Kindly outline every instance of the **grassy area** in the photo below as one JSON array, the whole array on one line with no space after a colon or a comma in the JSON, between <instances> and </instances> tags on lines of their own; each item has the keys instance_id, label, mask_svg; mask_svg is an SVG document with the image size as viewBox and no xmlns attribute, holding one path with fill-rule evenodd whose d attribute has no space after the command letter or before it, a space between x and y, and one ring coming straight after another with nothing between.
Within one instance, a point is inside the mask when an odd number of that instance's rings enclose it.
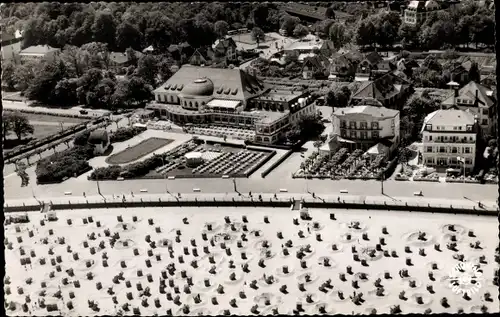
<instances>
[{"instance_id":1,"label":"grassy area","mask_svg":"<svg viewBox=\"0 0 500 317\"><path fill-rule=\"evenodd\" d=\"M81 123L85 121L87 121L87 119L79 118L67 117L55 116L40 114L27 113L23 113L24 116L28 118L29 121L48 122L62 122L65 124L72 123L76 124Z\"/></svg>"},{"instance_id":2,"label":"grassy area","mask_svg":"<svg viewBox=\"0 0 500 317\"><path fill-rule=\"evenodd\" d=\"M236 35L232 36L232 37L235 42L238 42L246 44L257 44L257 42L256 41L252 39L252 37L251 33L247 33L245 34ZM275 38L265 35L265 40L260 42L260 44L267 42L270 42L276 40Z\"/></svg>"},{"instance_id":3,"label":"grassy area","mask_svg":"<svg viewBox=\"0 0 500 317\"><path fill-rule=\"evenodd\" d=\"M144 156L152 152L169 144L174 141L170 139L154 138L150 138L143 141L136 145L126 149L122 151L107 158L106 161L109 164L124 164L129 163L135 161Z\"/></svg>"}]
</instances>

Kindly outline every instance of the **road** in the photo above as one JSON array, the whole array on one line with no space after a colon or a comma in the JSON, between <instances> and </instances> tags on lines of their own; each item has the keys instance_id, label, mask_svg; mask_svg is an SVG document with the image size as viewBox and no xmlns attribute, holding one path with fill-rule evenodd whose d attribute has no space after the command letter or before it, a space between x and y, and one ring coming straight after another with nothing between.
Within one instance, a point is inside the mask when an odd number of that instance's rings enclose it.
<instances>
[{"instance_id":1,"label":"road","mask_svg":"<svg viewBox=\"0 0 500 317\"><path fill-rule=\"evenodd\" d=\"M30 106L30 102L26 102L5 100L2 99L2 105L4 109L11 110L24 110L29 109L33 110L42 111L48 113L71 116L76 115L81 115L80 112L83 108L79 107L73 107L69 109L57 109L42 107L34 107ZM107 110L98 110L86 109L88 112L88 116L94 117L98 117L111 112Z\"/></svg>"},{"instance_id":2,"label":"road","mask_svg":"<svg viewBox=\"0 0 500 317\"><path fill-rule=\"evenodd\" d=\"M326 194L338 194L342 190L347 190L349 195L370 196L381 195L381 183L376 181L346 180L333 181L329 180L311 180L284 178L274 178L272 173L264 179L260 178L236 179L237 190L242 193L276 193L285 188L289 193L305 193L307 189L317 195ZM184 179L166 180L162 179L148 180L104 181L98 182L102 193L108 195L127 195L133 192L137 194L144 190L152 194L166 193L167 190L171 192L192 193L194 188L198 188L203 194L234 192L234 186L231 179L223 179ZM422 190L424 195L421 199L425 202L425 198L462 199L466 198L477 201L496 201L498 194L497 185L462 184L443 183L387 181L383 183L385 195L392 197L410 197L415 192ZM89 181L81 177L77 179L72 178L60 184L46 185L41 186L34 184L35 178L33 174L32 179L33 185L23 188L19 187L20 179L5 179L5 199L19 199L32 197L32 189L38 197L56 197L61 196L68 191L72 191L73 195L82 196L84 191L87 195L98 195L97 182Z\"/></svg>"}]
</instances>

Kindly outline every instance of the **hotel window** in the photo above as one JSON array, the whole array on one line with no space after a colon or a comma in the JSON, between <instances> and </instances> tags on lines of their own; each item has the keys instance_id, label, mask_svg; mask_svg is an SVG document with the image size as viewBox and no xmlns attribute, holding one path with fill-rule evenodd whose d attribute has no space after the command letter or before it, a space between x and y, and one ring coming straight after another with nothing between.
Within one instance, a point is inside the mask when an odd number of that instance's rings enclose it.
<instances>
[{"instance_id":1,"label":"hotel window","mask_svg":"<svg viewBox=\"0 0 500 317\"><path fill-rule=\"evenodd\" d=\"M441 153L445 153L446 151L445 147L441 147L443 146L439 147L439 152Z\"/></svg>"},{"instance_id":2,"label":"hotel window","mask_svg":"<svg viewBox=\"0 0 500 317\"><path fill-rule=\"evenodd\" d=\"M483 107L482 112L483 115L488 115L488 109L484 109Z\"/></svg>"},{"instance_id":3,"label":"hotel window","mask_svg":"<svg viewBox=\"0 0 500 317\"><path fill-rule=\"evenodd\" d=\"M486 119L482 119L482 123L480 124L485 125L489 124L488 123L488 120Z\"/></svg>"},{"instance_id":4,"label":"hotel window","mask_svg":"<svg viewBox=\"0 0 500 317\"><path fill-rule=\"evenodd\" d=\"M350 138L351 138L355 139L357 135L356 136L356 131L350 131Z\"/></svg>"},{"instance_id":5,"label":"hotel window","mask_svg":"<svg viewBox=\"0 0 500 317\"><path fill-rule=\"evenodd\" d=\"M464 149L465 153L469 154L470 152L470 147L464 147Z\"/></svg>"},{"instance_id":6,"label":"hotel window","mask_svg":"<svg viewBox=\"0 0 500 317\"><path fill-rule=\"evenodd\" d=\"M346 128L347 124L345 120L341 120L341 128Z\"/></svg>"},{"instance_id":7,"label":"hotel window","mask_svg":"<svg viewBox=\"0 0 500 317\"><path fill-rule=\"evenodd\" d=\"M457 148L458 147L452 147L452 153L458 153Z\"/></svg>"},{"instance_id":8,"label":"hotel window","mask_svg":"<svg viewBox=\"0 0 500 317\"><path fill-rule=\"evenodd\" d=\"M465 158L465 164L472 164L472 159L470 158Z\"/></svg>"},{"instance_id":9,"label":"hotel window","mask_svg":"<svg viewBox=\"0 0 500 317\"><path fill-rule=\"evenodd\" d=\"M432 153L433 152L433 148L430 146L429 145L426 149L427 154L428 153Z\"/></svg>"},{"instance_id":10,"label":"hotel window","mask_svg":"<svg viewBox=\"0 0 500 317\"><path fill-rule=\"evenodd\" d=\"M346 130L342 129L341 130L341 137L346 137Z\"/></svg>"},{"instance_id":11,"label":"hotel window","mask_svg":"<svg viewBox=\"0 0 500 317\"><path fill-rule=\"evenodd\" d=\"M363 121L361 121L360 124L360 129L367 129L367 122Z\"/></svg>"},{"instance_id":12,"label":"hotel window","mask_svg":"<svg viewBox=\"0 0 500 317\"><path fill-rule=\"evenodd\" d=\"M349 124L350 129L356 129L356 121L350 121Z\"/></svg>"},{"instance_id":13,"label":"hotel window","mask_svg":"<svg viewBox=\"0 0 500 317\"><path fill-rule=\"evenodd\" d=\"M379 138L379 132L377 131L373 131L372 134L372 138L377 139Z\"/></svg>"},{"instance_id":14,"label":"hotel window","mask_svg":"<svg viewBox=\"0 0 500 317\"><path fill-rule=\"evenodd\" d=\"M366 131L362 131L360 135L361 137L361 139L367 139L368 137L368 133Z\"/></svg>"},{"instance_id":15,"label":"hotel window","mask_svg":"<svg viewBox=\"0 0 500 317\"><path fill-rule=\"evenodd\" d=\"M378 122L372 122L371 124L371 128L376 130L377 129L379 128Z\"/></svg>"}]
</instances>

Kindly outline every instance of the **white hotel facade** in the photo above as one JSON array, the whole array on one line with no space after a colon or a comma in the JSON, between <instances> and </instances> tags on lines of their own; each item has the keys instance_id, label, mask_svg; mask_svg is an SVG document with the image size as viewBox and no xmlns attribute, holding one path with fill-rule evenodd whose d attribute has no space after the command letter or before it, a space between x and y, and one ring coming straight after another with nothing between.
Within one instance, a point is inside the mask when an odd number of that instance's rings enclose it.
<instances>
[{"instance_id":1,"label":"white hotel facade","mask_svg":"<svg viewBox=\"0 0 500 317\"><path fill-rule=\"evenodd\" d=\"M467 111L452 109L446 110L438 110L430 114L426 117L422 128L423 156L425 166L437 167L456 168L461 170L465 167L465 171L470 173L474 167L475 163L476 150L477 130L476 117L471 113ZM458 160L463 159L465 166Z\"/></svg>"}]
</instances>

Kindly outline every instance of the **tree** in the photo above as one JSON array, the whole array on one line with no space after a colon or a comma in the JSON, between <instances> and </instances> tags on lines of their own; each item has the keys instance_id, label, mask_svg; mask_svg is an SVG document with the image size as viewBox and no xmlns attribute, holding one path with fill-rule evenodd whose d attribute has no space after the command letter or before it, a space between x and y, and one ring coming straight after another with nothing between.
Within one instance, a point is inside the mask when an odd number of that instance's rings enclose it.
<instances>
[{"instance_id":1,"label":"tree","mask_svg":"<svg viewBox=\"0 0 500 317\"><path fill-rule=\"evenodd\" d=\"M296 37L302 38L308 35L309 33L309 31L307 27L301 24L297 24L293 31L293 35Z\"/></svg>"},{"instance_id":2,"label":"tree","mask_svg":"<svg viewBox=\"0 0 500 317\"><path fill-rule=\"evenodd\" d=\"M419 26L412 25L404 23L402 23L398 31L398 36L401 40L401 44L402 44L404 48L412 48L418 46L418 40Z\"/></svg>"},{"instance_id":3,"label":"tree","mask_svg":"<svg viewBox=\"0 0 500 317\"><path fill-rule=\"evenodd\" d=\"M92 29L93 37L94 41L108 44L108 47L112 48L115 46L115 42L116 24L113 16L111 12L105 11L97 12L95 19L91 29Z\"/></svg>"},{"instance_id":4,"label":"tree","mask_svg":"<svg viewBox=\"0 0 500 317\"><path fill-rule=\"evenodd\" d=\"M31 60L23 64L16 66L14 75L14 79L18 87L16 87L22 91L27 89L33 82L35 78L41 71L45 64L44 62L41 63L34 60Z\"/></svg>"},{"instance_id":5,"label":"tree","mask_svg":"<svg viewBox=\"0 0 500 317\"><path fill-rule=\"evenodd\" d=\"M12 112L8 111L4 111L4 112L2 115L2 126L3 140L5 144L6 140L6 139L9 132L12 128L12 118L11 116Z\"/></svg>"},{"instance_id":6,"label":"tree","mask_svg":"<svg viewBox=\"0 0 500 317\"><path fill-rule=\"evenodd\" d=\"M156 87L156 80L158 73L158 69L157 62L156 58L150 55L143 55L139 60L137 69L135 70L135 74L139 77L145 80L150 86Z\"/></svg>"},{"instance_id":7,"label":"tree","mask_svg":"<svg viewBox=\"0 0 500 317\"><path fill-rule=\"evenodd\" d=\"M141 50L141 40L143 35L138 28L134 25L127 21L123 21L118 27L116 31L116 45L120 50L125 51L129 46L136 50Z\"/></svg>"},{"instance_id":8,"label":"tree","mask_svg":"<svg viewBox=\"0 0 500 317\"><path fill-rule=\"evenodd\" d=\"M300 23L300 19L299 18L290 16L288 14L283 16L283 21L280 28L284 30L285 30L288 35L293 34L293 32L297 24L298 25Z\"/></svg>"},{"instance_id":9,"label":"tree","mask_svg":"<svg viewBox=\"0 0 500 317\"><path fill-rule=\"evenodd\" d=\"M22 162L16 162L16 174L20 177L21 181L21 187L24 187L29 185L29 181L30 179L28 174L26 171L27 167L26 163Z\"/></svg>"},{"instance_id":10,"label":"tree","mask_svg":"<svg viewBox=\"0 0 500 317\"><path fill-rule=\"evenodd\" d=\"M323 142L319 140L315 141L314 141L313 145L316 149L317 147L318 152L319 152L321 147L323 144Z\"/></svg>"},{"instance_id":11,"label":"tree","mask_svg":"<svg viewBox=\"0 0 500 317\"><path fill-rule=\"evenodd\" d=\"M299 135L302 140L308 140L319 137L325 128L321 120L321 116L317 114L309 114L311 115L302 116L299 120L296 126L299 132Z\"/></svg>"},{"instance_id":12,"label":"tree","mask_svg":"<svg viewBox=\"0 0 500 317\"><path fill-rule=\"evenodd\" d=\"M265 40L265 34L262 30L262 29L258 27L254 27L252 30L251 35L252 35L252 39L257 42L257 47L259 47L259 44L260 42Z\"/></svg>"},{"instance_id":13,"label":"tree","mask_svg":"<svg viewBox=\"0 0 500 317\"><path fill-rule=\"evenodd\" d=\"M137 57L136 51L132 48L130 47L125 50L125 54L132 65L137 65L138 58Z\"/></svg>"},{"instance_id":14,"label":"tree","mask_svg":"<svg viewBox=\"0 0 500 317\"><path fill-rule=\"evenodd\" d=\"M366 46L373 46L375 39L376 32L374 24L370 21L366 23L363 21L358 28L356 32L356 43L361 46L365 47Z\"/></svg>"},{"instance_id":15,"label":"tree","mask_svg":"<svg viewBox=\"0 0 500 317\"><path fill-rule=\"evenodd\" d=\"M342 107L347 107L350 99L351 93L351 92L347 86L342 86L336 93L336 99L337 107L344 108Z\"/></svg>"},{"instance_id":16,"label":"tree","mask_svg":"<svg viewBox=\"0 0 500 317\"><path fill-rule=\"evenodd\" d=\"M68 77L68 73L65 64L60 60L55 60L47 64L46 64L41 73L36 76L36 77L28 88L26 94L29 99L34 100L50 105L57 104L57 100L54 99L53 93L54 89L59 81L63 79Z\"/></svg>"},{"instance_id":17,"label":"tree","mask_svg":"<svg viewBox=\"0 0 500 317\"><path fill-rule=\"evenodd\" d=\"M218 38L225 38L229 30L229 25L227 22L223 21L217 21L214 25L214 30Z\"/></svg>"},{"instance_id":18,"label":"tree","mask_svg":"<svg viewBox=\"0 0 500 317\"><path fill-rule=\"evenodd\" d=\"M478 63L474 61L471 66L469 70L469 80L478 83L480 82L480 73Z\"/></svg>"},{"instance_id":19,"label":"tree","mask_svg":"<svg viewBox=\"0 0 500 317\"><path fill-rule=\"evenodd\" d=\"M336 105L336 101L337 103L335 92L334 90L329 90L325 97L325 105L333 108L333 110Z\"/></svg>"},{"instance_id":20,"label":"tree","mask_svg":"<svg viewBox=\"0 0 500 317\"><path fill-rule=\"evenodd\" d=\"M325 10L325 18L334 20L336 18L334 9L331 6L329 7Z\"/></svg>"},{"instance_id":21,"label":"tree","mask_svg":"<svg viewBox=\"0 0 500 317\"><path fill-rule=\"evenodd\" d=\"M332 41L336 49L339 49L350 40L346 37L346 29L344 24L340 23L334 23L330 28L328 33L331 41Z\"/></svg>"},{"instance_id":22,"label":"tree","mask_svg":"<svg viewBox=\"0 0 500 317\"><path fill-rule=\"evenodd\" d=\"M409 148L405 147L402 147L398 148L398 153L399 159L398 159L400 163L407 164L411 158L413 154L411 150Z\"/></svg>"},{"instance_id":23,"label":"tree","mask_svg":"<svg viewBox=\"0 0 500 317\"><path fill-rule=\"evenodd\" d=\"M15 74L16 70L15 69L15 65L10 61L6 61L8 62L5 62L2 68L2 86L6 87L10 90L14 90L16 83Z\"/></svg>"},{"instance_id":24,"label":"tree","mask_svg":"<svg viewBox=\"0 0 500 317\"><path fill-rule=\"evenodd\" d=\"M257 26L261 26L267 29L266 26L267 26L266 22L268 17L269 12L267 3L259 3L252 12L252 19L253 25Z\"/></svg>"},{"instance_id":25,"label":"tree","mask_svg":"<svg viewBox=\"0 0 500 317\"><path fill-rule=\"evenodd\" d=\"M11 126L12 130L16 135L19 141L21 141L22 137L34 133L34 127L29 123L28 119L19 112L14 112L10 114L10 116Z\"/></svg>"},{"instance_id":26,"label":"tree","mask_svg":"<svg viewBox=\"0 0 500 317\"><path fill-rule=\"evenodd\" d=\"M152 87L145 82L142 78L136 77L135 76L129 79L119 82L117 86L114 94L112 98L114 105L122 105L126 107L139 107L143 106L152 99Z\"/></svg>"},{"instance_id":27,"label":"tree","mask_svg":"<svg viewBox=\"0 0 500 317\"><path fill-rule=\"evenodd\" d=\"M76 105L78 100L77 101L77 96L76 91L77 87L78 79L74 78L68 79L65 78L58 82L55 87L53 91L53 97L54 103L63 106L69 106Z\"/></svg>"}]
</instances>

